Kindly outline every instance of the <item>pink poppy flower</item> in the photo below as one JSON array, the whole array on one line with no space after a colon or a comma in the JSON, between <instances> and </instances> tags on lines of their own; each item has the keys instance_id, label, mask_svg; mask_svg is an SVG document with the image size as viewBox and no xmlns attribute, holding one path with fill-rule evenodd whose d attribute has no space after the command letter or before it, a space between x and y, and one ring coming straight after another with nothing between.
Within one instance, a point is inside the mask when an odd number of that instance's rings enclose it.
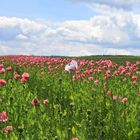
<instances>
[{"instance_id":1,"label":"pink poppy flower","mask_svg":"<svg viewBox=\"0 0 140 140\"><path fill-rule=\"evenodd\" d=\"M49 102L48 99L46 99L42 101L44 102L42 103L47 104Z\"/></svg>"},{"instance_id":2,"label":"pink poppy flower","mask_svg":"<svg viewBox=\"0 0 140 140\"><path fill-rule=\"evenodd\" d=\"M128 102L128 98L124 97L122 100L123 104L124 103Z\"/></svg>"},{"instance_id":3,"label":"pink poppy flower","mask_svg":"<svg viewBox=\"0 0 140 140\"><path fill-rule=\"evenodd\" d=\"M23 78L21 79L21 83L26 83L27 81L27 79Z\"/></svg>"},{"instance_id":4,"label":"pink poppy flower","mask_svg":"<svg viewBox=\"0 0 140 140\"><path fill-rule=\"evenodd\" d=\"M136 76L132 76L132 81L136 81L137 77Z\"/></svg>"},{"instance_id":5,"label":"pink poppy flower","mask_svg":"<svg viewBox=\"0 0 140 140\"><path fill-rule=\"evenodd\" d=\"M21 76L18 74L14 74L14 78L17 79Z\"/></svg>"},{"instance_id":6,"label":"pink poppy flower","mask_svg":"<svg viewBox=\"0 0 140 140\"><path fill-rule=\"evenodd\" d=\"M73 140L80 140L76 137L74 138L71 139Z\"/></svg>"},{"instance_id":7,"label":"pink poppy flower","mask_svg":"<svg viewBox=\"0 0 140 140\"><path fill-rule=\"evenodd\" d=\"M0 121L5 122L8 120L8 117L6 112L2 112L1 114L0 112Z\"/></svg>"},{"instance_id":8,"label":"pink poppy flower","mask_svg":"<svg viewBox=\"0 0 140 140\"><path fill-rule=\"evenodd\" d=\"M7 135L8 132L13 130L13 127L11 126L7 126L3 129L4 133L6 133Z\"/></svg>"},{"instance_id":9,"label":"pink poppy flower","mask_svg":"<svg viewBox=\"0 0 140 140\"><path fill-rule=\"evenodd\" d=\"M5 73L5 69L3 68L1 69L0 70L0 74L4 74Z\"/></svg>"},{"instance_id":10,"label":"pink poppy flower","mask_svg":"<svg viewBox=\"0 0 140 140\"><path fill-rule=\"evenodd\" d=\"M83 73L80 75L82 79L85 79L86 75Z\"/></svg>"},{"instance_id":11,"label":"pink poppy flower","mask_svg":"<svg viewBox=\"0 0 140 140\"><path fill-rule=\"evenodd\" d=\"M117 101L118 100L118 96L114 96L113 94L113 100Z\"/></svg>"},{"instance_id":12,"label":"pink poppy flower","mask_svg":"<svg viewBox=\"0 0 140 140\"><path fill-rule=\"evenodd\" d=\"M93 77L88 77L89 80L93 80Z\"/></svg>"},{"instance_id":13,"label":"pink poppy flower","mask_svg":"<svg viewBox=\"0 0 140 140\"><path fill-rule=\"evenodd\" d=\"M111 91L109 89L107 92L108 97L109 96L111 95Z\"/></svg>"},{"instance_id":14,"label":"pink poppy flower","mask_svg":"<svg viewBox=\"0 0 140 140\"><path fill-rule=\"evenodd\" d=\"M140 61L137 61L136 64L139 65L140 65Z\"/></svg>"},{"instance_id":15,"label":"pink poppy flower","mask_svg":"<svg viewBox=\"0 0 140 140\"><path fill-rule=\"evenodd\" d=\"M22 75L22 79L23 78L27 80L29 79L30 75L27 73L23 73Z\"/></svg>"},{"instance_id":16,"label":"pink poppy flower","mask_svg":"<svg viewBox=\"0 0 140 140\"><path fill-rule=\"evenodd\" d=\"M73 75L72 80L75 81L76 79L76 75Z\"/></svg>"},{"instance_id":17,"label":"pink poppy flower","mask_svg":"<svg viewBox=\"0 0 140 140\"><path fill-rule=\"evenodd\" d=\"M134 84L136 84L136 81L131 82Z\"/></svg>"},{"instance_id":18,"label":"pink poppy flower","mask_svg":"<svg viewBox=\"0 0 140 140\"><path fill-rule=\"evenodd\" d=\"M131 66L131 62L127 61L126 60L126 65L129 66Z\"/></svg>"},{"instance_id":19,"label":"pink poppy flower","mask_svg":"<svg viewBox=\"0 0 140 140\"><path fill-rule=\"evenodd\" d=\"M31 104L37 106L40 105L40 101L36 99L33 99L31 103L33 103Z\"/></svg>"},{"instance_id":20,"label":"pink poppy flower","mask_svg":"<svg viewBox=\"0 0 140 140\"><path fill-rule=\"evenodd\" d=\"M10 66L6 68L7 71L11 71L12 69L12 67Z\"/></svg>"},{"instance_id":21,"label":"pink poppy flower","mask_svg":"<svg viewBox=\"0 0 140 140\"><path fill-rule=\"evenodd\" d=\"M110 78L111 77L111 73L110 70L107 70L105 74L106 79L107 78Z\"/></svg>"},{"instance_id":22,"label":"pink poppy flower","mask_svg":"<svg viewBox=\"0 0 140 140\"><path fill-rule=\"evenodd\" d=\"M0 79L0 86L5 86L6 85L6 81L2 79Z\"/></svg>"},{"instance_id":23,"label":"pink poppy flower","mask_svg":"<svg viewBox=\"0 0 140 140\"><path fill-rule=\"evenodd\" d=\"M5 66L3 64L0 64L0 69L1 69Z\"/></svg>"},{"instance_id":24,"label":"pink poppy flower","mask_svg":"<svg viewBox=\"0 0 140 140\"><path fill-rule=\"evenodd\" d=\"M100 84L99 83L99 80L95 80L94 83L96 85Z\"/></svg>"}]
</instances>

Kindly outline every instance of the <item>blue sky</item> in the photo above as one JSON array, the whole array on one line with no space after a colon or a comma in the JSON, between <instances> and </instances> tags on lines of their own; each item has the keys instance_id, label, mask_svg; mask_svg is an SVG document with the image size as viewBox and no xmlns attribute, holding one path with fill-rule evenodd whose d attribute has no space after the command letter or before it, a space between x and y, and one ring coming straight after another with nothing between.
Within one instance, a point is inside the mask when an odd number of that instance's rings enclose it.
<instances>
[{"instance_id":1,"label":"blue sky","mask_svg":"<svg viewBox=\"0 0 140 140\"><path fill-rule=\"evenodd\" d=\"M66 55L70 56L93 55L140 55L140 0L100 0L2 0L0 6L0 55L14 54L37 55Z\"/></svg>"},{"instance_id":2,"label":"blue sky","mask_svg":"<svg viewBox=\"0 0 140 140\"><path fill-rule=\"evenodd\" d=\"M5 16L12 17L14 16L22 18L26 18L35 19L40 18L48 20L54 20L59 21L73 19L79 20L80 19L87 19L94 15L94 13L87 7L82 3L76 3L74 4L73 2L66 0L2 0L0 6L0 16Z\"/></svg>"}]
</instances>

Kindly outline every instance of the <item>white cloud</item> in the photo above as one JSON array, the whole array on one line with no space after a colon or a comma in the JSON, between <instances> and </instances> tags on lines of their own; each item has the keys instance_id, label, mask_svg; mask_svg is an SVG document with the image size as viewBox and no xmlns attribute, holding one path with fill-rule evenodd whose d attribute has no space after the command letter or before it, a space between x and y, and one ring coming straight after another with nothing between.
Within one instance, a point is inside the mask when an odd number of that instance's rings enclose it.
<instances>
[{"instance_id":1,"label":"white cloud","mask_svg":"<svg viewBox=\"0 0 140 140\"><path fill-rule=\"evenodd\" d=\"M34 21L27 19L23 19L14 17L10 18L6 17L0 17L0 35L2 38L3 39L8 39L8 40L12 39L20 34L22 34L24 36L31 36L35 34L37 35L38 34L42 32L47 28L45 24L41 24L36 21Z\"/></svg>"},{"instance_id":2,"label":"white cloud","mask_svg":"<svg viewBox=\"0 0 140 140\"><path fill-rule=\"evenodd\" d=\"M21 40L27 40L28 38L28 37L22 34L18 34L16 37L16 39Z\"/></svg>"},{"instance_id":3,"label":"white cloud","mask_svg":"<svg viewBox=\"0 0 140 140\"><path fill-rule=\"evenodd\" d=\"M110 55L108 54L117 55L131 55L131 52L130 51L125 49L120 49L110 48L106 50L106 54L107 54Z\"/></svg>"},{"instance_id":4,"label":"white cloud","mask_svg":"<svg viewBox=\"0 0 140 140\"><path fill-rule=\"evenodd\" d=\"M86 3L90 5L93 4L97 4L107 6L113 7L121 9L129 10L133 10L134 7L138 5L140 5L140 0L70 0L68 1L77 2L82 2Z\"/></svg>"},{"instance_id":5,"label":"white cloud","mask_svg":"<svg viewBox=\"0 0 140 140\"><path fill-rule=\"evenodd\" d=\"M91 55L108 54L117 55L139 55L140 49L139 47L140 43L140 15L129 12L119 11L118 13L114 13L108 14L97 15L88 20L77 20L65 21L58 24L53 23L53 27L50 23L48 25L47 23L34 20L24 19L14 17L12 18L4 17L0 17L0 55L5 54L24 54L47 55L66 55L70 56Z\"/></svg>"}]
</instances>

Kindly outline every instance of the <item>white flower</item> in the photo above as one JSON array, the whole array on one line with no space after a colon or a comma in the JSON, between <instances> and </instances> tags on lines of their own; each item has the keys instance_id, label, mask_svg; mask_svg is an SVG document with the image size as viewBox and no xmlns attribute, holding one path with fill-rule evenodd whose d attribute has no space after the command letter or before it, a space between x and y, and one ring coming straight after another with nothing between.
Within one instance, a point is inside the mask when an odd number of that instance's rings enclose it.
<instances>
[{"instance_id":1,"label":"white flower","mask_svg":"<svg viewBox=\"0 0 140 140\"><path fill-rule=\"evenodd\" d=\"M73 71L77 69L78 67L78 65L76 61L74 60L73 59L70 63L65 66L65 70L71 72L69 71Z\"/></svg>"}]
</instances>

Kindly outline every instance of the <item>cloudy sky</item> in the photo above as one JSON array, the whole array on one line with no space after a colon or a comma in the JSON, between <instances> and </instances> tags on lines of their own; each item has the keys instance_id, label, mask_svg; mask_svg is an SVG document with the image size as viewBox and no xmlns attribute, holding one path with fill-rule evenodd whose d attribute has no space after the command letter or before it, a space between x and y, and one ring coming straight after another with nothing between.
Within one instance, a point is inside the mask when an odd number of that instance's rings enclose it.
<instances>
[{"instance_id":1,"label":"cloudy sky","mask_svg":"<svg viewBox=\"0 0 140 140\"><path fill-rule=\"evenodd\" d=\"M140 0L0 0L0 55L14 54L37 55L64 55L71 56L94 55L140 55Z\"/></svg>"}]
</instances>

